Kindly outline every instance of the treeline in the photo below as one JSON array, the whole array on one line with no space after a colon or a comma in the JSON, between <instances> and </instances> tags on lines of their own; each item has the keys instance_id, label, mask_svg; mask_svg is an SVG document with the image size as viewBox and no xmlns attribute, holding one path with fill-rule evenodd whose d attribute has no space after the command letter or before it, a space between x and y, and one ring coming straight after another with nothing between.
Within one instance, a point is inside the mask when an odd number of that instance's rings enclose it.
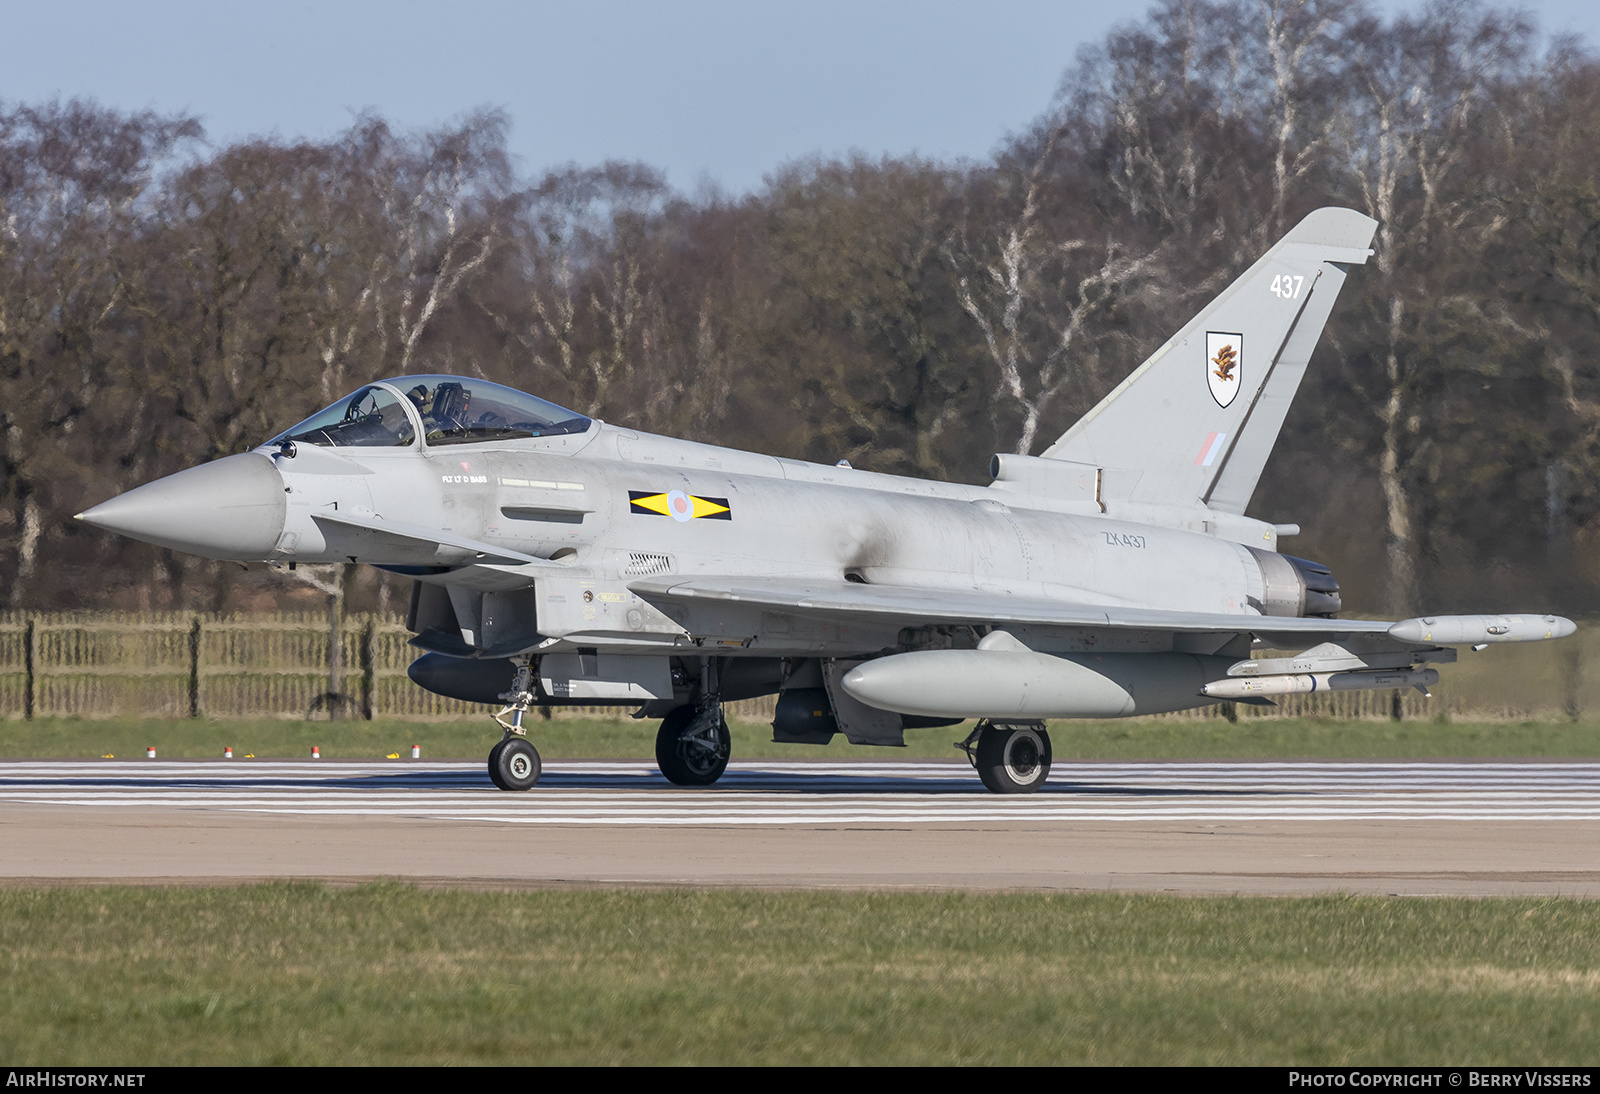
<instances>
[{"instance_id":1,"label":"treeline","mask_svg":"<svg viewBox=\"0 0 1600 1094\"><path fill-rule=\"evenodd\" d=\"M1332 563L1362 609L1594 607L1600 583L1600 64L1576 42L1549 42L1516 14L1453 3L1390 20L1351 0L1168 0L1078 58L1046 112L982 163L860 158L790 162L751 196L675 192L647 165L612 163L520 179L508 163L505 117L487 111L435 132L403 133L370 116L329 142L206 144L196 119L114 111L86 102L0 105L0 537L0 607L263 607L312 591L268 572L180 557L77 526L73 512L151 478L252 446L367 380L409 371L453 371L504 382L610 421L717 443L892 472L980 482L992 451L1039 451L1299 218L1322 204L1351 205L1381 221L1374 259L1348 283L1251 513L1306 529L1284 548ZM370 575L357 600L388 592Z\"/></svg>"}]
</instances>

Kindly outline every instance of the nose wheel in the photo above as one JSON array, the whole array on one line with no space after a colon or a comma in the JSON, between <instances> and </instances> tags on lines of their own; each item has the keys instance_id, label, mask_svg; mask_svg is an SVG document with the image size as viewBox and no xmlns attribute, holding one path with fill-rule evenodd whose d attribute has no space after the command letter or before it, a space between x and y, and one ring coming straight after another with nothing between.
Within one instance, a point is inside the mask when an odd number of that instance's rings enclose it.
<instances>
[{"instance_id":1,"label":"nose wheel","mask_svg":"<svg viewBox=\"0 0 1600 1094\"><path fill-rule=\"evenodd\" d=\"M507 791L527 791L537 784L542 772L542 764L537 750L525 738L508 735L490 751L488 762L488 775L499 789Z\"/></svg>"}]
</instances>

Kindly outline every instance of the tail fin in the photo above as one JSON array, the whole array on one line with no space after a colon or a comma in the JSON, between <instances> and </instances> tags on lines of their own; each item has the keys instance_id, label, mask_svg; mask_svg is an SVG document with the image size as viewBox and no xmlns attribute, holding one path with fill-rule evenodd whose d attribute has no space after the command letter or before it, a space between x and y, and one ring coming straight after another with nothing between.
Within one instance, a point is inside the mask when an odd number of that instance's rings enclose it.
<instances>
[{"instance_id":1,"label":"tail fin","mask_svg":"<svg viewBox=\"0 0 1600 1094\"><path fill-rule=\"evenodd\" d=\"M1221 512L1244 513L1351 264L1365 264L1377 222L1353 210L1329 207L1311 213L1041 455L1106 470L1105 482L1118 484L1114 497L1162 505L1204 505Z\"/></svg>"}]
</instances>

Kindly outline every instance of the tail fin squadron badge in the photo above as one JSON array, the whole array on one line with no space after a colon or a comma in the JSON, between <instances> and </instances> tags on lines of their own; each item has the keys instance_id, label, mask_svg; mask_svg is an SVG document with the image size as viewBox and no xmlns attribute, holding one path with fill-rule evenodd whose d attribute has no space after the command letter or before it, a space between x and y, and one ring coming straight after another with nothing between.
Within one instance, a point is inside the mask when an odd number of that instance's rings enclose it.
<instances>
[{"instance_id":1,"label":"tail fin squadron badge","mask_svg":"<svg viewBox=\"0 0 1600 1094\"><path fill-rule=\"evenodd\" d=\"M1225 408L1229 406L1237 394L1241 384L1242 362L1242 333L1206 332L1207 380L1210 391L1219 406Z\"/></svg>"},{"instance_id":2,"label":"tail fin squadron badge","mask_svg":"<svg viewBox=\"0 0 1600 1094\"><path fill-rule=\"evenodd\" d=\"M682 491L674 490L663 493L650 493L642 491L629 491L630 513L642 513L669 516L680 522L686 522L692 519L710 519L731 520L731 509L727 498L714 498L688 495Z\"/></svg>"}]
</instances>

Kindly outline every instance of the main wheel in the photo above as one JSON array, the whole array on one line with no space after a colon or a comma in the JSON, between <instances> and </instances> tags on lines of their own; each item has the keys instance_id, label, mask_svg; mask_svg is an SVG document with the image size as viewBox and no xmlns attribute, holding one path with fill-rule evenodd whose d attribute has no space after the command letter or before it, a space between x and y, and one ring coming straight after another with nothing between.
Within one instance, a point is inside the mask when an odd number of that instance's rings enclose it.
<instances>
[{"instance_id":1,"label":"main wheel","mask_svg":"<svg viewBox=\"0 0 1600 1094\"><path fill-rule=\"evenodd\" d=\"M1048 735L1043 728L1029 725L991 725L983 728L976 746L976 766L982 782L992 792L1005 794L1030 793L1040 788L1047 779L1052 761L1052 750Z\"/></svg>"},{"instance_id":2,"label":"main wheel","mask_svg":"<svg viewBox=\"0 0 1600 1094\"><path fill-rule=\"evenodd\" d=\"M532 788L539 780L542 769L541 760L534 746L522 737L509 736L491 751L489 763L490 777L500 789L508 791L525 791Z\"/></svg>"},{"instance_id":3,"label":"main wheel","mask_svg":"<svg viewBox=\"0 0 1600 1094\"><path fill-rule=\"evenodd\" d=\"M731 751L731 739L727 724L719 708L715 724L695 730L694 725L698 712L695 707L686 705L669 712L658 730L656 742L656 756L661 773L672 783L683 786L702 786L714 784L725 771Z\"/></svg>"}]
</instances>

